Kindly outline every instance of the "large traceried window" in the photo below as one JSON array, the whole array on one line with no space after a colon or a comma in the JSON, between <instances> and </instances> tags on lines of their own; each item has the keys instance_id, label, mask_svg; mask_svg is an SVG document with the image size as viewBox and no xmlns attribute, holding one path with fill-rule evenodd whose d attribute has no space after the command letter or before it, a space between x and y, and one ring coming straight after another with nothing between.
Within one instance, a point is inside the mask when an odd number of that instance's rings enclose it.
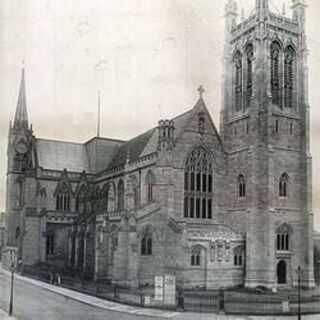
<instances>
[{"instance_id":1,"label":"large traceried window","mask_svg":"<svg viewBox=\"0 0 320 320\"><path fill-rule=\"evenodd\" d=\"M280 226L277 231L277 245L276 243L277 250L282 251L286 251L290 250L290 232L289 227L285 224L284 224Z\"/></svg>"},{"instance_id":2,"label":"large traceried window","mask_svg":"<svg viewBox=\"0 0 320 320\"><path fill-rule=\"evenodd\" d=\"M184 218L208 219L212 219L212 215L213 179L212 160L210 154L202 147L197 147L189 156L185 166L184 189Z\"/></svg>"},{"instance_id":3,"label":"large traceried window","mask_svg":"<svg viewBox=\"0 0 320 320\"><path fill-rule=\"evenodd\" d=\"M243 89L242 80L243 72L242 57L240 53L241 52L237 52L234 57L234 77L235 77L234 81L235 109L236 111L240 111L242 108L242 93Z\"/></svg>"},{"instance_id":4,"label":"large traceried window","mask_svg":"<svg viewBox=\"0 0 320 320\"><path fill-rule=\"evenodd\" d=\"M141 255L144 256L151 256L153 252L153 238L151 226L150 228L149 226L145 228L141 234Z\"/></svg>"},{"instance_id":5,"label":"large traceried window","mask_svg":"<svg viewBox=\"0 0 320 320\"><path fill-rule=\"evenodd\" d=\"M273 42L271 45L271 83L272 103L277 106L281 107L281 102L280 85L281 87L280 78L280 50L281 50L280 46L278 42Z\"/></svg>"},{"instance_id":6,"label":"large traceried window","mask_svg":"<svg viewBox=\"0 0 320 320\"><path fill-rule=\"evenodd\" d=\"M290 46L285 50L284 65L284 106L287 108L292 108L293 106L293 99L294 81L295 59L295 53L294 49Z\"/></svg>"},{"instance_id":7,"label":"large traceried window","mask_svg":"<svg viewBox=\"0 0 320 320\"><path fill-rule=\"evenodd\" d=\"M253 45L251 44L247 46L246 55L247 70L246 71L246 107L247 109L250 105L250 101L253 93L253 60L254 58Z\"/></svg>"}]
</instances>

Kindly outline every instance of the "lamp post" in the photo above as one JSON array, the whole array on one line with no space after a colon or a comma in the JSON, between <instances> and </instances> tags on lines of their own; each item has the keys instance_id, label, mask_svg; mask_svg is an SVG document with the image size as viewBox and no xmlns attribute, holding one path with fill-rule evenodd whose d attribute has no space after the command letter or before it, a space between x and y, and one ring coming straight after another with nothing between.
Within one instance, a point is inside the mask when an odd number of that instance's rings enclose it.
<instances>
[{"instance_id":1,"label":"lamp post","mask_svg":"<svg viewBox=\"0 0 320 320\"><path fill-rule=\"evenodd\" d=\"M13 291L14 275L14 262L12 262L10 270L11 270L11 290L10 299L9 310L8 315L11 316L13 312Z\"/></svg>"},{"instance_id":2,"label":"lamp post","mask_svg":"<svg viewBox=\"0 0 320 320\"><path fill-rule=\"evenodd\" d=\"M299 266L297 270L298 280L298 320L301 320L301 276L303 271L300 266Z\"/></svg>"}]
</instances>

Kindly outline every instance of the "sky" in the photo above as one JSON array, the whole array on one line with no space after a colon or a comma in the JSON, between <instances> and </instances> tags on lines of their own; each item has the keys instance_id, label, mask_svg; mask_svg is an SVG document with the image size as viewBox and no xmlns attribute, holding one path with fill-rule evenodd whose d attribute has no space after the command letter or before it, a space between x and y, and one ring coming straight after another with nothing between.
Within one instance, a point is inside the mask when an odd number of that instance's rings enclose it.
<instances>
[{"instance_id":1,"label":"sky","mask_svg":"<svg viewBox=\"0 0 320 320\"><path fill-rule=\"evenodd\" d=\"M5 210L5 193L7 138L9 123L13 118L16 105L23 61L26 69L26 83L29 120L33 125L34 133L38 137L81 142L88 140L96 134L98 92L101 91L101 136L128 139L157 125L159 119L170 118L192 108L198 97L197 87L202 84L206 90L204 98L215 123L218 128L221 95L222 60L224 36L224 7L226 0L39 0L1 0L0 7L0 211ZM315 143L320 139L320 91L318 87L320 80L320 39L317 25L320 14L320 3L316 0L307 0L307 29L309 49L311 119L312 130L311 135L312 142L315 226L320 231L320 144ZM271 11L280 13L284 3L289 16L291 1L270 0ZM254 0L238 0L239 6L248 17L254 6Z\"/></svg>"}]
</instances>

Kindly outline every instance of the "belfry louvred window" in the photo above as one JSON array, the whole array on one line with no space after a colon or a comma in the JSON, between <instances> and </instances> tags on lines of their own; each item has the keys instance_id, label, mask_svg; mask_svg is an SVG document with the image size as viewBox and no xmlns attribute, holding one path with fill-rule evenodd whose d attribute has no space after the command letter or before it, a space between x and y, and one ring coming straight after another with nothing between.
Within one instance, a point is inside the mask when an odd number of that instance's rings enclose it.
<instances>
[{"instance_id":1,"label":"belfry louvred window","mask_svg":"<svg viewBox=\"0 0 320 320\"><path fill-rule=\"evenodd\" d=\"M235 110L239 112L242 108L242 95L243 87L242 82L243 70L241 53L237 52L234 57L234 71L235 73L234 78L235 76L234 85L235 105Z\"/></svg>"},{"instance_id":2,"label":"belfry louvred window","mask_svg":"<svg viewBox=\"0 0 320 320\"><path fill-rule=\"evenodd\" d=\"M250 105L250 101L252 96L253 90L253 60L254 56L253 47L251 44L247 46L246 55L247 68L246 79L246 107L248 108Z\"/></svg>"},{"instance_id":3,"label":"belfry louvred window","mask_svg":"<svg viewBox=\"0 0 320 320\"><path fill-rule=\"evenodd\" d=\"M293 106L293 99L294 79L294 75L295 57L295 53L294 49L290 46L286 49L285 53L284 64L284 106L288 108L292 108Z\"/></svg>"},{"instance_id":4,"label":"belfry louvred window","mask_svg":"<svg viewBox=\"0 0 320 320\"><path fill-rule=\"evenodd\" d=\"M213 173L211 155L202 147L197 147L189 156L185 165L184 190L184 218L207 219L212 219L212 205L213 189L212 185L213 181L212 177Z\"/></svg>"},{"instance_id":5,"label":"belfry louvred window","mask_svg":"<svg viewBox=\"0 0 320 320\"><path fill-rule=\"evenodd\" d=\"M272 103L277 106L281 107L280 83L279 65L280 57L280 46L277 42L273 42L271 46L271 83Z\"/></svg>"}]
</instances>

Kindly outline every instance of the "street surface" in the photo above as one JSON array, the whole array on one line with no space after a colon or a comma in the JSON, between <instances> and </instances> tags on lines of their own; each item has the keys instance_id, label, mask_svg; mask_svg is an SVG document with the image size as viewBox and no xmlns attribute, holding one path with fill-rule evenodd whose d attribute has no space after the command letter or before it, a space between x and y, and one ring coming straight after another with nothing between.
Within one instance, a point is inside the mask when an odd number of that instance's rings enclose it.
<instances>
[{"instance_id":1,"label":"street surface","mask_svg":"<svg viewBox=\"0 0 320 320\"><path fill-rule=\"evenodd\" d=\"M148 317L137 315L122 314L118 312L104 310L75 301L74 300L54 293L27 283L18 279L15 279L14 294L14 310L13 314L17 319L30 320L70 320L74 319L79 320L104 320L113 319L111 320L124 319L132 320L139 319L156 319L153 317ZM0 274L0 308L4 310L8 310L10 293L10 279L8 276Z\"/></svg>"},{"instance_id":2,"label":"street surface","mask_svg":"<svg viewBox=\"0 0 320 320\"><path fill-rule=\"evenodd\" d=\"M53 292L42 286L48 286L40 282L23 278L19 279L15 278L14 287L14 308L13 315L15 319L24 320L70 320L74 319L79 320L119 320L136 320L163 319L163 317L147 316L142 314L131 314L138 313L151 312L151 310L140 308L131 308L132 313L130 314L122 312L129 307L119 304L110 303L103 300L102 301L112 305L113 310L106 310L93 305L96 298L90 296L84 295L85 299L84 302L74 300L78 293L71 291L70 298L59 293ZM294 320L298 317L277 317L235 316L225 315L169 312L163 310L162 314L166 319L181 320L285 320L290 319ZM2 310L8 310L10 293L10 275L2 273L0 268L0 320L7 320L13 318L8 318ZM311 315L309 316L302 316L303 320L320 320L320 315ZM54 287L62 292L63 288ZM157 310L159 316L162 312Z\"/></svg>"}]
</instances>

